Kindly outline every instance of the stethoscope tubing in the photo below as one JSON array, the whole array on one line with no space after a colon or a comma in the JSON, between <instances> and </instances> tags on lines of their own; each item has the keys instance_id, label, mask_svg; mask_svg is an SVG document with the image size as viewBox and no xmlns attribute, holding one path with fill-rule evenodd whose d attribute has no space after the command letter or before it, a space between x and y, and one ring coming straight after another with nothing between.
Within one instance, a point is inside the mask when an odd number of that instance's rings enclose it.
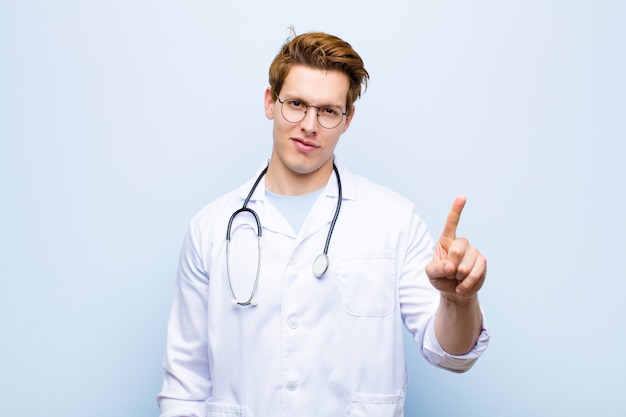
<instances>
[{"instance_id":1,"label":"stethoscope tubing","mask_svg":"<svg viewBox=\"0 0 626 417\"><path fill-rule=\"evenodd\" d=\"M324 255L327 255L330 242L334 229L341 207L342 199L342 187L339 172L337 167L333 162L333 168L336 175L338 190L338 199L334 215L332 220L330 226L323 252Z\"/></svg>"},{"instance_id":2,"label":"stethoscope tubing","mask_svg":"<svg viewBox=\"0 0 626 417\"><path fill-rule=\"evenodd\" d=\"M227 231L226 243L227 273L229 284L233 297L233 301L240 306L247 306L253 304L259 281L261 261L261 249L262 227L257 213L253 210L247 207L242 207L234 212L229 220ZM240 302L236 297L231 277L230 258L230 234L233 222L237 215L242 214L240 213L247 212L253 215L257 226L257 245L258 251L256 274L254 285L250 297L245 302Z\"/></svg>"}]
</instances>

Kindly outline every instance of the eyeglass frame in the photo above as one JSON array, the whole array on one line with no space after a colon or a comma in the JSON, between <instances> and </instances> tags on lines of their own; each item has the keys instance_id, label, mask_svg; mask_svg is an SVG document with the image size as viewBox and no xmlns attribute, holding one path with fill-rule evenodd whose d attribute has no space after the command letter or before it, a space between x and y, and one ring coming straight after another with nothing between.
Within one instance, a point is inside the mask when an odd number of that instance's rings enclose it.
<instances>
[{"instance_id":1,"label":"eyeglass frame","mask_svg":"<svg viewBox=\"0 0 626 417\"><path fill-rule=\"evenodd\" d=\"M306 116L309 108L312 107L317 109L316 116L317 121L320 126L326 129L333 129L339 126L343 120L344 117L347 117L348 113L340 107L335 105L329 105L315 106L306 104L303 100L294 98L287 98L282 101L276 93L276 98L281 105L281 114L286 121L293 124L301 122ZM284 103L289 101L300 101L305 108L303 116L300 120L293 122L291 121L284 115L283 108ZM342 116L336 125L331 127L326 127L319 121L320 111L324 107L333 107L339 109Z\"/></svg>"}]
</instances>

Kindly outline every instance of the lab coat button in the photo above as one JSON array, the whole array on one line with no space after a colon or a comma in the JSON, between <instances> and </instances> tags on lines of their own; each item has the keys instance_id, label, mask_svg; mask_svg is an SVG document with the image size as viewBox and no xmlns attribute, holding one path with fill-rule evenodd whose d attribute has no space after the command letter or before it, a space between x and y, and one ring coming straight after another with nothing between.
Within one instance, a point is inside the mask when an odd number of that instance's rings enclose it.
<instances>
[{"instance_id":1,"label":"lab coat button","mask_svg":"<svg viewBox=\"0 0 626 417\"><path fill-rule=\"evenodd\" d=\"M288 324L289 328L294 329L298 328L299 324L297 318L293 317L289 319Z\"/></svg>"},{"instance_id":2,"label":"lab coat button","mask_svg":"<svg viewBox=\"0 0 626 417\"><path fill-rule=\"evenodd\" d=\"M297 388L297 382L295 381L288 381L286 385L286 389L289 391L295 391Z\"/></svg>"}]
</instances>

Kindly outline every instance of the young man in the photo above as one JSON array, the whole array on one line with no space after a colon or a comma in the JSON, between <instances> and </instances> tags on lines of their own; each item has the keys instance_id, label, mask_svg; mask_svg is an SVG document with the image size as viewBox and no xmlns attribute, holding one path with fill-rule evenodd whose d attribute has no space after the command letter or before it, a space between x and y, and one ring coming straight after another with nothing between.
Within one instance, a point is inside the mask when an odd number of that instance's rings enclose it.
<instances>
[{"instance_id":1,"label":"young man","mask_svg":"<svg viewBox=\"0 0 626 417\"><path fill-rule=\"evenodd\" d=\"M453 204L442 235L435 244L409 200L352 174L334 158L335 146L354 118L354 103L369 79L360 57L345 41L324 33L310 33L295 37L282 48L270 67L270 86L265 93L265 114L273 123L273 149L270 159L249 182L205 207L193 219L183 246L168 330L163 388L158 397L162 417L202 416L255 417L358 416L403 417L406 379L402 331L403 324L413 333L417 347L430 363L459 373L468 370L488 345L488 333L484 330L477 295L486 275L486 259L464 239L454 235L465 200L460 196Z\"/></svg>"}]
</instances>

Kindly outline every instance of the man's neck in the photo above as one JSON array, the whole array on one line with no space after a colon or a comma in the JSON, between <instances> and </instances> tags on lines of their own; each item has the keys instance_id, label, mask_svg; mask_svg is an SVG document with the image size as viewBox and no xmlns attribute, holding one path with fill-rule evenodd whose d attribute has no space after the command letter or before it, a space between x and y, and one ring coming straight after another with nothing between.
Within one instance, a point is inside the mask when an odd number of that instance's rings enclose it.
<instances>
[{"instance_id":1,"label":"man's neck","mask_svg":"<svg viewBox=\"0 0 626 417\"><path fill-rule=\"evenodd\" d=\"M279 164L274 164L270 161L265 181L266 187L269 191L279 195L292 196L297 196L307 194L321 189L325 187L332 172L332 161L324 165L314 172L302 174L293 171Z\"/></svg>"}]
</instances>

